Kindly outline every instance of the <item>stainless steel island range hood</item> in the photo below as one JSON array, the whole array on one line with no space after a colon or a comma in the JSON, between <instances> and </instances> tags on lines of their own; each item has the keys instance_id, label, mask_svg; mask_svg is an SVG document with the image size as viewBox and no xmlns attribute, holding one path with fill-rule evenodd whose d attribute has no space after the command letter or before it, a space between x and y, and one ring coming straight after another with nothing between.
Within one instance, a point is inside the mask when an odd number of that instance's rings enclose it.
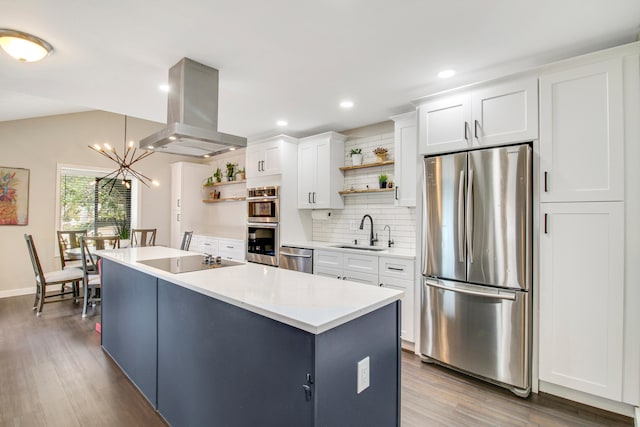
<instances>
[{"instance_id":1,"label":"stainless steel island range hood","mask_svg":"<svg viewBox=\"0 0 640 427\"><path fill-rule=\"evenodd\" d=\"M184 58L169 70L169 84L170 88L168 98L167 127L141 140L139 146L143 149L151 149L160 152L199 157L218 154L232 149L246 147L247 142L246 138L218 132L217 128L218 120L218 100L219 70L203 65L188 58Z\"/></svg>"}]
</instances>

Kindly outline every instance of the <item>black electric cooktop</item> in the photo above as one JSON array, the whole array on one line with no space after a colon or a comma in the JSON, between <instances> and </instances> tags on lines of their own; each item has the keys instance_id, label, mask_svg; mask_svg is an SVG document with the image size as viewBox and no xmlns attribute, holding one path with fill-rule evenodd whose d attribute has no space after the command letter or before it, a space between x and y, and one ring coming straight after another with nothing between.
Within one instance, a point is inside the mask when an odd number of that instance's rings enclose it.
<instances>
[{"instance_id":1,"label":"black electric cooktop","mask_svg":"<svg viewBox=\"0 0 640 427\"><path fill-rule=\"evenodd\" d=\"M172 273L182 273L202 270L206 270L232 266L243 265L244 263L227 259L221 259L219 264L214 262L210 264L205 262L205 256L201 255L191 255L185 256L137 261L140 263Z\"/></svg>"}]
</instances>

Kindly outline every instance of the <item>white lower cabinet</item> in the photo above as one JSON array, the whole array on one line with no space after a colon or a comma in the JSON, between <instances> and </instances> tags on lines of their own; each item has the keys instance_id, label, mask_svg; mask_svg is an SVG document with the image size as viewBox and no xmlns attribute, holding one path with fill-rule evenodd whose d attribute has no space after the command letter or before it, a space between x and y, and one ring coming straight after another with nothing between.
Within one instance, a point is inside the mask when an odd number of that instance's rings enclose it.
<instances>
[{"instance_id":1,"label":"white lower cabinet","mask_svg":"<svg viewBox=\"0 0 640 427\"><path fill-rule=\"evenodd\" d=\"M223 258L244 261L246 257L245 246L244 242L242 240L228 239L219 239L218 241L219 255Z\"/></svg>"},{"instance_id":2,"label":"white lower cabinet","mask_svg":"<svg viewBox=\"0 0 640 427\"><path fill-rule=\"evenodd\" d=\"M217 256L219 255L219 240L215 238L203 235L198 235L194 234L191 241L189 251L195 252Z\"/></svg>"},{"instance_id":3,"label":"white lower cabinet","mask_svg":"<svg viewBox=\"0 0 640 427\"><path fill-rule=\"evenodd\" d=\"M324 250L314 250L314 274L345 280L349 280L374 286L378 286L378 257L374 255L368 255L350 254L336 251Z\"/></svg>"},{"instance_id":4,"label":"white lower cabinet","mask_svg":"<svg viewBox=\"0 0 640 427\"><path fill-rule=\"evenodd\" d=\"M540 324L539 378L544 381L617 401L622 400L623 358L624 269L624 202L599 203L542 203L540 209Z\"/></svg>"},{"instance_id":5,"label":"white lower cabinet","mask_svg":"<svg viewBox=\"0 0 640 427\"><path fill-rule=\"evenodd\" d=\"M393 258L379 257L379 286L391 288L404 292L401 307L401 335L402 339L410 342L414 342L414 264L413 260Z\"/></svg>"},{"instance_id":6,"label":"white lower cabinet","mask_svg":"<svg viewBox=\"0 0 640 427\"><path fill-rule=\"evenodd\" d=\"M336 251L315 249L314 254L314 274L345 280L353 281L375 286L387 287L404 292L401 307L401 336L404 341L414 342L414 259L409 259L348 253Z\"/></svg>"}]
</instances>

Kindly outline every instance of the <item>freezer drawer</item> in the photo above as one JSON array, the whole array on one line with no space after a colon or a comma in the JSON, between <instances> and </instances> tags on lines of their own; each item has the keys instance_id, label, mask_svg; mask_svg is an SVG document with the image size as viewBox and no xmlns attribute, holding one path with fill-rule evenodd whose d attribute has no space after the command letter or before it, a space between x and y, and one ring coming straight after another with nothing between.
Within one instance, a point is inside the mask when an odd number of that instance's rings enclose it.
<instances>
[{"instance_id":1,"label":"freezer drawer","mask_svg":"<svg viewBox=\"0 0 640 427\"><path fill-rule=\"evenodd\" d=\"M422 355L471 374L528 391L530 387L529 358L529 341L530 294L523 291L493 288L427 278L423 280L421 296L421 339L420 350Z\"/></svg>"}]
</instances>

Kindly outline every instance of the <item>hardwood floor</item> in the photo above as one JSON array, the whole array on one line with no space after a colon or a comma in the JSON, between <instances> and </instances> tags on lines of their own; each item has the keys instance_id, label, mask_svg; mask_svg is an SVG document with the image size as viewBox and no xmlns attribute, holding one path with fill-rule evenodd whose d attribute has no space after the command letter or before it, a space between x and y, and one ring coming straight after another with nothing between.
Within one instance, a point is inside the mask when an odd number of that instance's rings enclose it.
<instances>
[{"instance_id":1,"label":"hardwood floor","mask_svg":"<svg viewBox=\"0 0 640 427\"><path fill-rule=\"evenodd\" d=\"M66 302L45 305L40 319L32 312L33 295L0 299L0 426L165 426L161 418L100 347L100 336L93 330L99 315L82 319L81 306ZM440 367L422 363L413 353L403 352L402 373L402 427L456 426L633 426L632 419L571 402L548 395L533 395L528 399L521 399L502 389Z\"/></svg>"}]
</instances>

